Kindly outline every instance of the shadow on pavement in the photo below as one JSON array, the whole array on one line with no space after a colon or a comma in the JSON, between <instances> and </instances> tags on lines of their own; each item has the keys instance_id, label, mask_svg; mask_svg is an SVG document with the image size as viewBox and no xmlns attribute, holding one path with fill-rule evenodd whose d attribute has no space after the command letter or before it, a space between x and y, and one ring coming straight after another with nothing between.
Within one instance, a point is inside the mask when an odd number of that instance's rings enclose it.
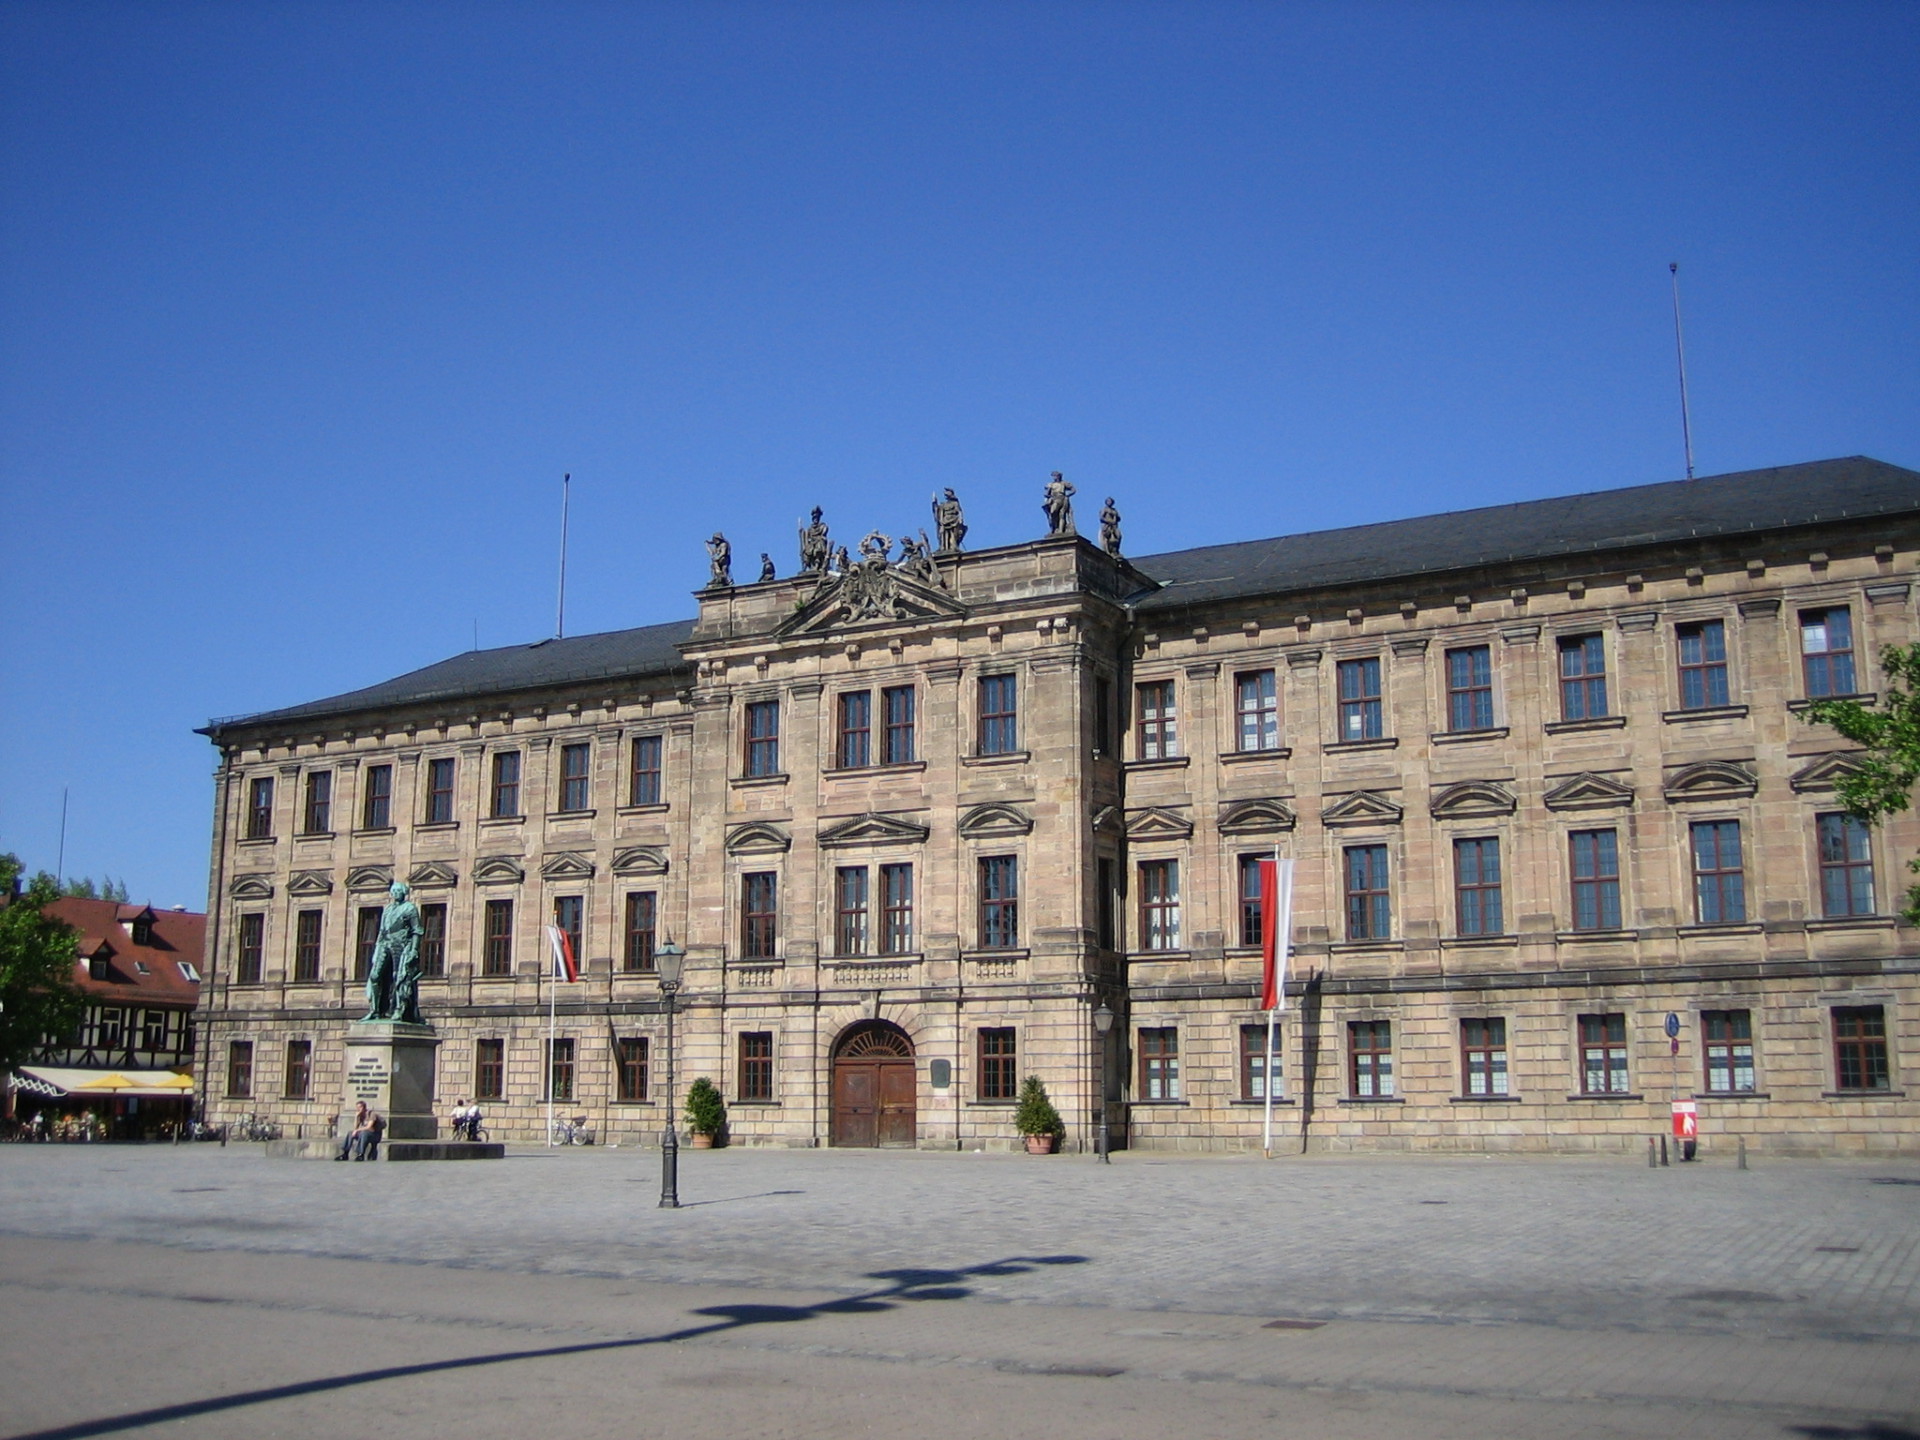
<instances>
[{"instance_id":1,"label":"shadow on pavement","mask_svg":"<svg viewBox=\"0 0 1920 1440\"><path fill-rule=\"evenodd\" d=\"M158 1407L16 1434L7 1440L75 1440L396 1379L517 1362L625 1350L711 1336L756 1325L797 1323L825 1316L874 1313L894 1308L901 1302L963 1299L974 1293L964 1282L971 1278L1016 1275L1037 1267L1088 1263L1088 1257L1077 1255L1015 1256L956 1269L909 1269L869 1272L864 1278L890 1283L860 1294L805 1306L749 1304L708 1307L691 1312L715 1320L656 1335L503 1352L360 1371ZM1806 1431L1816 1436L1860 1437L1864 1440L1920 1440L1903 1431L1850 1431Z\"/></svg>"},{"instance_id":2,"label":"shadow on pavement","mask_svg":"<svg viewBox=\"0 0 1920 1440\"><path fill-rule=\"evenodd\" d=\"M1806 1436L1813 1440L1920 1440L1920 1432L1903 1426L1877 1422L1869 1422L1860 1426L1812 1425L1791 1427L1791 1433Z\"/></svg>"}]
</instances>

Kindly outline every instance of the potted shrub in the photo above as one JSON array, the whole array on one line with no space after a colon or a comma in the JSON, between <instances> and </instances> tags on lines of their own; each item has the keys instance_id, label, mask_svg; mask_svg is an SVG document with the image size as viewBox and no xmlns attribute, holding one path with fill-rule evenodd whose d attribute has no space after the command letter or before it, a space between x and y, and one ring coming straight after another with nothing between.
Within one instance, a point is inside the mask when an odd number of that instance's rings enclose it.
<instances>
[{"instance_id":1,"label":"potted shrub","mask_svg":"<svg viewBox=\"0 0 1920 1440\"><path fill-rule=\"evenodd\" d=\"M1043 1082L1036 1076L1028 1076L1023 1083L1015 1116L1016 1129L1024 1138L1028 1152L1034 1154L1052 1154L1065 1129L1058 1111L1050 1100Z\"/></svg>"},{"instance_id":2,"label":"potted shrub","mask_svg":"<svg viewBox=\"0 0 1920 1440\"><path fill-rule=\"evenodd\" d=\"M694 1080L688 1089L685 1105L685 1115L694 1148L711 1148L722 1142L727 1126L726 1108L721 1094L710 1079L703 1076Z\"/></svg>"}]
</instances>

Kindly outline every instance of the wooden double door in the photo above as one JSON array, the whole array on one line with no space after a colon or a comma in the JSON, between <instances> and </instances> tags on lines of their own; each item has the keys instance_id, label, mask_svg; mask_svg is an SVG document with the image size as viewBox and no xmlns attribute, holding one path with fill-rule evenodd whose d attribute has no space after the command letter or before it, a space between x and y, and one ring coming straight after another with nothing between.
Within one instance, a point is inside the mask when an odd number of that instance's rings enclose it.
<instances>
[{"instance_id":1,"label":"wooden double door","mask_svg":"<svg viewBox=\"0 0 1920 1440\"><path fill-rule=\"evenodd\" d=\"M915 1057L910 1039L896 1027L876 1020L850 1030L837 1045L833 1061L830 1142L835 1147L913 1146L917 1137Z\"/></svg>"}]
</instances>

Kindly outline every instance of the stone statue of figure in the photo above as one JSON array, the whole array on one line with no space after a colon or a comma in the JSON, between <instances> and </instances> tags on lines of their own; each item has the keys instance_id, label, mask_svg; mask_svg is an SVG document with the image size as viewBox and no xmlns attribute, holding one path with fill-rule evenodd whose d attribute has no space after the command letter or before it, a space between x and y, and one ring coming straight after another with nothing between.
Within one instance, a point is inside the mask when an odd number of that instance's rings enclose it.
<instances>
[{"instance_id":1,"label":"stone statue of figure","mask_svg":"<svg viewBox=\"0 0 1920 1440\"><path fill-rule=\"evenodd\" d=\"M833 551L831 567L835 572L843 575L849 572L852 566L846 545L841 545Z\"/></svg>"},{"instance_id":2,"label":"stone statue of figure","mask_svg":"<svg viewBox=\"0 0 1920 1440\"><path fill-rule=\"evenodd\" d=\"M1065 480L1061 472L1052 472L1051 480L1044 489L1043 509L1048 517L1051 536L1077 535L1072 511L1071 498L1076 488Z\"/></svg>"},{"instance_id":3,"label":"stone statue of figure","mask_svg":"<svg viewBox=\"0 0 1920 1440\"><path fill-rule=\"evenodd\" d=\"M821 574L827 571L831 557L828 528L823 522L821 508L816 506L811 511L811 523L799 531L801 574Z\"/></svg>"},{"instance_id":4,"label":"stone statue of figure","mask_svg":"<svg viewBox=\"0 0 1920 1440\"><path fill-rule=\"evenodd\" d=\"M1114 499L1110 496L1106 500L1100 516L1101 542L1106 553L1117 558L1121 551L1121 517L1115 505Z\"/></svg>"},{"instance_id":5,"label":"stone statue of figure","mask_svg":"<svg viewBox=\"0 0 1920 1440\"><path fill-rule=\"evenodd\" d=\"M369 1010L364 1020L425 1024L418 1002L418 986L421 973L420 949L423 927L419 908L408 899L409 886L397 880L390 888L390 901L383 909L366 985Z\"/></svg>"},{"instance_id":6,"label":"stone statue of figure","mask_svg":"<svg viewBox=\"0 0 1920 1440\"><path fill-rule=\"evenodd\" d=\"M953 489L946 487L943 498L937 494L933 499L932 506L939 552L959 552L968 528L964 522L962 508Z\"/></svg>"},{"instance_id":7,"label":"stone statue of figure","mask_svg":"<svg viewBox=\"0 0 1920 1440\"><path fill-rule=\"evenodd\" d=\"M731 546L722 533L716 531L707 544L711 569L709 588L731 587L733 583L730 569L731 555Z\"/></svg>"},{"instance_id":8,"label":"stone statue of figure","mask_svg":"<svg viewBox=\"0 0 1920 1440\"><path fill-rule=\"evenodd\" d=\"M759 577L760 582L769 582L776 579L776 568L775 563L767 552L762 552L761 559L761 567Z\"/></svg>"}]
</instances>

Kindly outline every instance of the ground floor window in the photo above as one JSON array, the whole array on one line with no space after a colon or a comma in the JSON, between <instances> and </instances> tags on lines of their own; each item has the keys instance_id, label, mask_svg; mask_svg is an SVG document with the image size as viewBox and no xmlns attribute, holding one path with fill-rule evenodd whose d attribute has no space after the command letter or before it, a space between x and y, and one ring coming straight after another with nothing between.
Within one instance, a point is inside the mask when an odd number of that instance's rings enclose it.
<instances>
[{"instance_id":1,"label":"ground floor window","mask_svg":"<svg viewBox=\"0 0 1920 1440\"><path fill-rule=\"evenodd\" d=\"M1629 1088L1628 1063L1624 1013L1578 1016L1582 1093L1588 1095L1625 1094Z\"/></svg>"},{"instance_id":2,"label":"ground floor window","mask_svg":"<svg viewBox=\"0 0 1920 1440\"><path fill-rule=\"evenodd\" d=\"M500 1100L504 1098L505 1044L504 1039L481 1039L476 1042L474 1080L475 1099L486 1100Z\"/></svg>"},{"instance_id":3,"label":"ground floor window","mask_svg":"<svg viewBox=\"0 0 1920 1440\"><path fill-rule=\"evenodd\" d=\"M770 1102L774 1099L773 1038L772 1032L746 1032L738 1037L738 1072L737 1099L744 1101Z\"/></svg>"},{"instance_id":4,"label":"ground floor window","mask_svg":"<svg viewBox=\"0 0 1920 1440\"><path fill-rule=\"evenodd\" d=\"M1836 1007L1832 1012L1835 1049L1836 1088L1843 1090L1885 1090L1890 1088L1890 1071L1883 1006Z\"/></svg>"},{"instance_id":5,"label":"ground floor window","mask_svg":"<svg viewBox=\"0 0 1920 1440\"><path fill-rule=\"evenodd\" d=\"M1177 1028L1171 1027L1144 1028L1139 1031L1139 1098L1148 1101L1170 1101L1181 1099Z\"/></svg>"},{"instance_id":6,"label":"ground floor window","mask_svg":"<svg viewBox=\"0 0 1920 1440\"><path fill-rule=\"evenodd\" d=\"M617 1039L615 1050L616 1076L616 1096L620 1103L642 1103L648 1100L649 1070L649 1041L644 1036Z\"/></svg>"},{"instance_id":7,"label":"ground floor window","mask_svg":"<svg viewBox=\"0 0 1920 1440\"><path fill-rule=\"evenodd\" d=\"M1266 1100L1268 1092L1268 1026L1264 1023L1241 1025L1240 1030L1240 1094L1244 1100ZM1281 1042L1277 1025L1274 1031L1272 1061L1273 1097L1277 1099L1284 1094L1284 1073L1281 1061Z\"/></svg>"},{"instance_id":8,"label":"ground floor window","mask_svg":"<svg viewBox=\"0 0 1920 1440\"><path fill-rule=\"evenodd\" d=\"M1355 1098L1386 1098L1394 1095L1393 1063L1390 1020L1349 1022L1350 1094Z\"/></svg>"},{"instance_id":9,"label":"ground floor window","mask_svg":"<svg viewBox=\"0 0 1920 1440\"><path fill-rule=\"evenodd\" d=\"M1751 1092L1755 1089L1754 1048L1752 1040L1751 1015L1749 1010L1703 1011L1701 1021L1704 1044L1706 1090L1725 1094Z\"/></svg>"},{"instance_id":10,"label":"ground floor window","mask_svg":"<svg viewBox=\"0 0 1920 1440\"><path fill-rule=\"evenodd\" d=\"M569 1038L550 1041L549 1066L549 1098L556 1103L569 1103L575 1098L575 1040Z\"/></svg>"},{"instance_id":11,"label":"ground floor window","mask_svg":"<svg viewBox=\"0 0 1920 1440\"><path fill-rule=\"evenodd\" d=\"M226 1094L228 1098L250 1098L252 1089L253 1045L251 1041L236 1040L229 1043Z\"/></svg>"},{"instance_id":12,"label":"ground floor window","mask_svg":"<svg viewBox=\"0 0 1920 1440\"><path fill-rule=\"evenodd\" d=\"M309 1096L311 1085L311 1041L302 1039L287 1041L284 1083L284 1098L305 1100Z\"/></svg>"},{"instance_id":13,"label":"ground floor window","mask_svg":"<svg viewBox=\"0 0 1920 1440\"><path fill-rule=\"evenodd\" d=\"M1011 1028L983 1028L978 1033L979 1079L979 1099L993 1101L1007 1101L1017 1097L1016 1050L1015 1031Z\"/></svg>"},{"instance_id":14,"label":"ground floor window","mask_svg":"<svg viewBox=\"0 0 1920 1440\"><path fill-rule=\"evenodd\" d=\"M1505 1024L1502 1018L1462 1019L1461 1024L1462 1056L1467 1095L1483 1097L1504 1096L1509 1093L1509 1082Z\"/></svg>"}]
</instances>

